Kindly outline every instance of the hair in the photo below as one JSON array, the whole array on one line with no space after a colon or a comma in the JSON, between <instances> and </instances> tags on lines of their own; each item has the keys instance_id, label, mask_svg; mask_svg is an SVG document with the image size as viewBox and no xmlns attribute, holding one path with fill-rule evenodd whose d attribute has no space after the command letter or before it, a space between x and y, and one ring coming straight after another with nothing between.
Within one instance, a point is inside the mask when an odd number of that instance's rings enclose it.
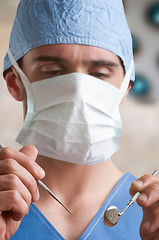
<instances>
[{"instance_id":1,"label":"hair","mask_svg":"<svg viewBox=\"0 0 159 240\"><path fill-rule=\"evenodd\" d=\"M21 58L17 61L19 67L22 69L23 65L23 57Z\"/></svg>"}]
</instances>

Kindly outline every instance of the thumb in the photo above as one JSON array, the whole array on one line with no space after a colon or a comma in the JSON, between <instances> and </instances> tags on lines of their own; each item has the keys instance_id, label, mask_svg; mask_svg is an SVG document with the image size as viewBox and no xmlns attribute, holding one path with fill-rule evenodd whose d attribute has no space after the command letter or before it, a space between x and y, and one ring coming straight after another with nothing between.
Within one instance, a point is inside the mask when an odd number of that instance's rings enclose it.
<instances>
[{"instance_id":1,"label":"thumb","mask_svg":"<svg viewBox=\"0 0 159 240\"><path fill-rule=\"evenodd\" d=\"M36 161L37 155L38 155L38 151L36 147L32 145L29 145L25 146L18 151L24 154L29 157L32 161Z\"/></svg>"}]
</instances>

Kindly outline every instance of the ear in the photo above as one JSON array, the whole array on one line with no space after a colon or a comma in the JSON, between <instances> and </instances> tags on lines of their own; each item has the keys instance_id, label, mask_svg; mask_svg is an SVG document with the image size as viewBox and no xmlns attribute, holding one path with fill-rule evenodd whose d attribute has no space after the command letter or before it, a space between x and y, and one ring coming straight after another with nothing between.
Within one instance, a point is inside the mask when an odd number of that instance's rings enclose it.
<instances>
[{"instance_id":1,"label":"ear","mask_svg":"<svg viewBox=\"0 0 159 240\"><path fill-rule=\"evenodd\" d=\"M19 101L23 101L25 96L25 90L22 84L18 74L15 68L13 66L9 68L5 73L5 78L8 90L15 100Z\"/></svg>"},{"instance_id":2,"label":"ear","mask_svg":"<svg viewBox=\"0 0 159 240\"><path fill-rule=\"evenodd\" d=\"M130 80L130 82L126 92L123 97L121 101L120 105L124 103L125 100L127 95L128 95L130 88L131 90L132 84Z\"/></svg>"}]
</instances>

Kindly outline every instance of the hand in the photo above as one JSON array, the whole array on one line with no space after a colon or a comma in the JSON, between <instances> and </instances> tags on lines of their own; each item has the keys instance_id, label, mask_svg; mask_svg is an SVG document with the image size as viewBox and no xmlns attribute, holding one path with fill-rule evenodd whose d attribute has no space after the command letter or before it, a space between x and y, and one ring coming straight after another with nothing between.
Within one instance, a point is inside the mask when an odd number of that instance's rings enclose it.
<instances>
[{"instance_id":1,"label":"hand","mask_svg":"<svg viewBox=\"0 0 159 240\"><path fill-rule=\"evenodd\" d=\"M132 183L130 190L130 194L133 196L137 191L142 192L137 201L138 205L142 207L143 211L143 219L140 228L140 235L142 239L143 240L158 240L159 238L159 177L157 177L150 175L145 175L140 178Z\"/></svg>"},{"instance_id":2,"label":"hand","mask_svg":"<svg viewBox=\"0 0 159 240\"><path fill-rule=\"evenodd\" d=\"M39 197L39 192L37 186L36 179L42 179L45 174L43 170L35 161L37 157L37 149L32 146L24 146L19 152L13 149L7 147L0 151L0 240L7 240L11 238L11 237L17 230L23 217L28 214L29 208L32 201L37 201Z\"/></svg>"}]
</instances>

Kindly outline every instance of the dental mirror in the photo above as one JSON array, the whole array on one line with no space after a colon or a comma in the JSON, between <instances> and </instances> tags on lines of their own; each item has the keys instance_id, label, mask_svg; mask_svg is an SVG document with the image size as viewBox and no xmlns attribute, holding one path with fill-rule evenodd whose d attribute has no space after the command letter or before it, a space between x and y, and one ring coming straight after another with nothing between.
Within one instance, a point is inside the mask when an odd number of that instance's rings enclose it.
<instances>
[{"instance_id":1,"label":"dental mirror","mask_svg":"<svg viewBox=\"0 0 159 240\"><path fill-rule=\"evenodd\" d=\"M106 209L104 213L103 219L106 226L111 227L115 226L118 222L121 215L122 216L131 205L137 200L141 193L139 192L137 192L130 200L126 207L123 211L124 212L120 213L118 208L115 206L111 206ZM157 170L155 170L152 174L154 177L157 173Z\"/></svg>"},{"instance_id":2,"label":"dental mirror","mask_svg":"<svg viewBox=\"0 0 159 240\"><path fill-rule=\"evenodd\" d=\"M108 207L104 213L104 215L103 219L106 226L111 227L115 226L116 225L118 221L120 216L119 215L119 211L117 207L115 206L111 206L109 207Z\"/></svg>"}]
</instances>

